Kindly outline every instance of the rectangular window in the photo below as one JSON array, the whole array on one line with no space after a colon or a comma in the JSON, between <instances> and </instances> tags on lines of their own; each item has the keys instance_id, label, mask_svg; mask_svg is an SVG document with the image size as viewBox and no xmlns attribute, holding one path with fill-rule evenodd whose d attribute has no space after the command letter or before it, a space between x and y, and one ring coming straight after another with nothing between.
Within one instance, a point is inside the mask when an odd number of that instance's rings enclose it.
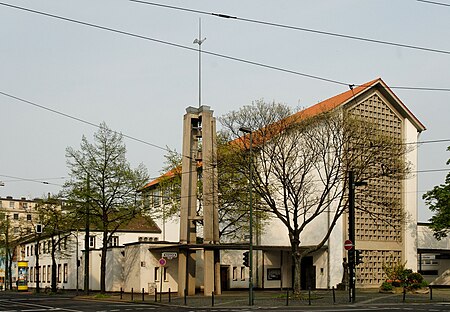
<instances>
[{"instance_id":1,"label":"rectangular window","mask_svg":"<svg viewBox=\"0 0 450 312\"><path fill-rule=\"evenodd\" d=\"M119 237L117 236L113 236L109 238L108 242L108 246L118 246L119 244Z\"/></svg>"},{"instance_id":2,"label":"rectangular window","mask_svg":"<svg viewBox=\"0 0 450 312\"><path fill-rule=\"evenodd\" d=\"M15 206L13 201L10 201L9 204L9 208L14 208L14 206Z\"/></svg>"},{"instance_id":3,"label":"rectangular window","mask_svg":"<svg viewBox=\"0 0 450 312\"><path fill-rule=\"evenodd\" d=\"M31 214L27 214L27 221L31 221L32 219L32 215Z\"/></svg>"},{"instance_id":4,"label":"rectangular window","mask_svg":"<svg viewBox=\"0 0 450 312\"><path fill-rule=\"evenodd\" d=\"M89 247L91 248L95 248L95 236L90 236L89 239Z\"/></svg>"},{"instance_id":5,"label":"rectangular window","mask_svg":"<svg viewBox=\"0 0 450 312\"><path fill-rule=\"evenodd\" d=\"M66 263L64 263L63 268L63 282L66 283L68 282L68 264Z\"/></svg>"},{"instance_id":6,"label":"rectangular window","mask_svg":"<svg viewBox=\"0 0 450 312\"><path fill-rule=\"evenodd\" d=\"M241 267L241 276L240 277L241 281L245 281L245 270L246 272L245 267Z\"/></svg>"},{"instance_id":7,"label":"rectangular window","mask_svg":"<svg viewBox=\"0 0 450 312\"><path fill-rule=\"evenodd\" d=\"M154 278L155 282L158 281L159 281L159 267L155 267L154 270Z\"/></svg>"},{"instance_id":8,"label":"rectangular window","mask_svg":"<svg viewBox=\"0 0 450 312\"><path fill-rule=\"evenodd\" d=\"M164 267L163 270L163 280L166 282L168 282L167 267Z\"/></svg>"},{"instance_id":9,"label":"rectangular window","mask_svg":"<svg viewBox=\"0 0 450 312\"><path fill-rule=\"evenodd\" d=\"M23 204L22 202L22 207L25 209L29 208L28 207L28 203L24 202Z\"/></svg>"},{"instance_id":10,"label":"rectangular window","mask_svg":"<svg viewBox=\"0 0 450 312\"><path fill-rule=\"evenodd\" d=\"M233 267L233 275L232 277L235 282L238 278L238 272L237 267Z\"/></svg>"},{"instance_id":11,"label":"rectangular window","mask_svg":"<svg viewBox=\"0 0 450 312\"><path fill-rule=\"evenodd\" d=\"M47 282L50 283L51 281L51 265L48 265L47 268Z\"/></svg>"},{"instance_id":12,"label":"rectangular window","mask_svg":"<svg viewBox=\"0 0 450 312\"><path fill-rule=\"evenodd\" d=\"M43 276L42 281L43 282L47 281L45 280L46 278L46 267L45 264L42 268L43 272L42 273Z\"/></svg>"},{"instance_id":13,"label":"rectangular window","mask_svg":"<svg viewBox=\"0 0 450 312\"><path fill-rule=\"evenodd\" d=\"M159 207L160 205L161 197L161 193L159 188L158 188L154 190L153 195L153 206L155 207Z\"/></svg>"},{"instance_id":14,"label":"rectangular window","mask_svg":"<svg viewBox=\"0 0 450 312\"><path fill-rule=\"evenodd\" d=\"M16 220L20 219L19 218L19 214L18 213L14 213L13 215L13 219Z\"/></svg>"},{"instance_id":15,"label":"rectangular window","mask_svg":"<svg viewBox=\"0 0 450 312\"><path fill-rule=\"evenodd\" d=\"M34 281L34 277L33 273L34 273L33 267L30 267L30 282L33 282Z\"/></svg>"},{"instance_id":16,"label":"rectangular window","mask_svg":"<svg viewBox=\"0 0 450 312\"><path fill-rule=\"evenodd\" d=\"M61 264L58 264L57 271L57 282L60 283L61 281Z\"/></svg>"},{"instance_id":17,"label":"rectangular window","mask_svg":"<svg viewBox=\"0 0 450 312\"><path fill-rule=\"evenodd\" d=\"M33 245L29 248L32 248L30 249L31 251L31 256L33 256L34 252L34 246Z\"/></svg>"},{"instance_id":18,"label":"rectangular window","mask_svg":"<svg viewBox=\"0 0 450 312\"><path fill-rule=\"evenodd\" d=\"M29 246L27 246L26 249L26 255L28 258L30 254L29 251Z\"/></svg>"}]
</instances>

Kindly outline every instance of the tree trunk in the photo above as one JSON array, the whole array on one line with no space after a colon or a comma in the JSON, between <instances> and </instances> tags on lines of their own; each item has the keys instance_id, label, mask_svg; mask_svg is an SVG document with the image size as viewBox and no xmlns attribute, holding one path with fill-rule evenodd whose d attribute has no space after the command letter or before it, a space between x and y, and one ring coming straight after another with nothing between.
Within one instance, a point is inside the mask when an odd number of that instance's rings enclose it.
<instances>
[{"instance_id":1,"label":"tree trunk","mask_svg":"<svg viewBox=\"0 0 450 312\"><path fill-rule=\"evenodd\" d=\"M292 256L294 267L294 273L293 290L294 294L300 294L301 290L301 264L302 256L300 252L300 249L298 244L293 243L292 246Z\"/></svg>"},{"instance_id":2,"label":"tree trunk","mask_svg":"<svg viewBox=\"0 0 450 312\"><path fill-rule=\"evenodd\" d=\"M52 261L51 272L51 289L53 293L56 293L57 291L57 273L56 254L56 244L52 239L52 244L51 257Z\"/></svg>"},{"instance_id":3,"label":"tree trunk","mask_svg":"<svg viewBox=\"0 0 450 312\"><path fill-rule=\"evenodd\" d=\"M107 244L108 232L103 232L103 243L101 251L101 267L100 286L100 292L105 294L106 290L106 259L107 249L108 245Z\"/></svg>"}]
</instances>

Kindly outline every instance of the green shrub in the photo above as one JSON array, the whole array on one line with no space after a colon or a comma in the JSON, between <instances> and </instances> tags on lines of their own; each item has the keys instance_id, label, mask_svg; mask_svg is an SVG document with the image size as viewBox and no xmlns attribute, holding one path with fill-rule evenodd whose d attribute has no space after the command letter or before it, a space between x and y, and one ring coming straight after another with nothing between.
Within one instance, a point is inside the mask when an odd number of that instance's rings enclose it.
<instances>
[{"instance_id":1,"label":"green shrub","mask_svg":"<svg viewBox=\"0 0 450 312\"><path fill-rule=\"evenodd\" d=\"M393 287L391 283L387 282L383 282L381 286L381 289L385 291L389 291L393 289Z\"/></svg>"},{"instance_id":2,"label":"green shrub","mask_svg":"<svg viewBox=\"0 0 450 312\"><path fill-rule=\"evenodd\" d=\"M417 273L410 273L407 278L409 283L412 284L418 284L422 283L423 279L423 276L421 274L416 272Z\"/></svg>"}]
</instances>

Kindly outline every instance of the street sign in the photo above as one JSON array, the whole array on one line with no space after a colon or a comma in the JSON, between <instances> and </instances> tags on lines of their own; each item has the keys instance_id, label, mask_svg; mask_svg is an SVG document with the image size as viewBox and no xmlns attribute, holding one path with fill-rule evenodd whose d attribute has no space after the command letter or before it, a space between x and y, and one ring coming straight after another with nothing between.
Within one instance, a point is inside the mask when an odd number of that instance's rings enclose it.
<instances>
[{"instance_id":1,"label":"street sign","mask_svg":"<svg viewBox=\"0 0 450 312\"><path fill-rule=\"evenodd\" d=\"M344 242L344 246L345 250L349 250L353 249L354 246L352 241L351 240L347 240Z\"/></svg>"},{"instance_id":2,"label":"street sign","mask_svg":"<svg viewBox=\"0 0 450 312\"><path fill-rule=\"evenodd\" d=\"M162 258L160 259L159 260L159 265L161 266L165 266L167 262L166 259Z\"/></svg>"},{"instance_id":3,"label":"street sign","mask_svg":"<svg viewBox=\"0 0 450 312\"><path fill-rule=\"evenodd\" d=\"M162 258L173 259L173 258L177 258L177 252L162 252Z\"/></svg>"}]
</instances>

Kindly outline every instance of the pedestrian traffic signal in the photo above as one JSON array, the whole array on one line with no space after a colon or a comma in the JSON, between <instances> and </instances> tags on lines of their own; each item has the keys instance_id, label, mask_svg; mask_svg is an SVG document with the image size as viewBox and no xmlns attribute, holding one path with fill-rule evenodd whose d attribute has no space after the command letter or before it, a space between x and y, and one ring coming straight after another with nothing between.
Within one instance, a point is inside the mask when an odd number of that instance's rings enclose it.
<instances>
[{"instance_id":1,"label":"pedestrian traffic signal","mask_svg":"<svg viewBox=\"0 0 450 312\"><path fill-rule=\"evenodd\" d=\"M247 251L243 253L243 265L247 267L249 267L249 251Z\"/></svg>"},{"instance_id":2,"label":"pedestrian traffic signal","mask_svg":"<svg viewBox=\"0 0 450 312\"><path fill-rule=\"evenodd\" d=\"M360 250L355 250L356 260L356 265L362 264L363 262L363 258L362 251Z\"/></svg>"}]
</instances>

